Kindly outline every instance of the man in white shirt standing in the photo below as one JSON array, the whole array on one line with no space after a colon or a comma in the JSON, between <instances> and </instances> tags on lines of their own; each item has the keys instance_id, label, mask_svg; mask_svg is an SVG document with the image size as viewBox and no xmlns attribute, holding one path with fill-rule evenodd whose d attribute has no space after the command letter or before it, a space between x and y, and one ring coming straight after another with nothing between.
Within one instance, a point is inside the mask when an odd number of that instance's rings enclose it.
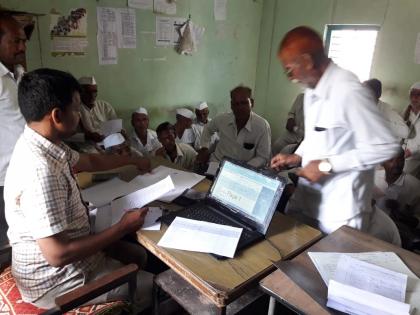
<instances>
[{"instance_id":1,"label":"man in white shirt standing","mask_svg":"<svg viewBox=\"0 0 420 315\"><path fill-rule=\"evenodd\" d=\"M412 85L409 92L410 100L410 105L408 105L403 114L403 118L407 124L409 128L409 133L408 137L404 140L405 158L406 158L404 171L417 177L420 178L420 81Z\"/></svg>"},{"instance_id":2,"label":"man in white shirt standing","mask_svg":"<svg viewBox=\"0 0 420 315\"><path fill-rule=\"evenodd\" d=\"M407 138L409 129L403 118L395 111L393 109L390 105L380 100L382 93L382 84L380 80L374 78L363 82L363 85L371 90L375 98L378 107L383 114L385 118L388 123L389 127L399 139Z\"/></svg>"},{"instance_id":3,"label":"man in white shirt standing","mask_svg":"<svg viewBox=\"0 0 420 315\"><path fill-rule=\"evenodd\" d=\"M18 107L17 92L17 78L14 73L15 68L19 65L25 63L26 36L23 30L16 20L10 16L4 15L0 15L0 128L1 132L0 151L0 245L4 244L8 242L6 237L7 225L4 215L4 201L3 196L6 171L16 142L23 131L25 123L24 119Z\"/></svg>"},{"instance_id":4,"label":"man in white shirt standing","mask_svg":"<svg viewBox=\"0 0 420 315\"><path fill-rule=\"evenodd\" d=\"M206 164L209 160L213 162L221 162L225 156L227 157L246 162L251 165L258 168L263 167L268 163L271 155L271 134L270 127L267 121L252 111L253 104L252 91L249 87L239 86L230 91L232 112L221 114L217 116L204 127L203 133L201 139L201 148L197 157L197 162L201 165ZM217 132L219 136L219 141L214 152L210 155L210 146L211 138Z\"/></svg>"},{"instance_id":5,"label":"man in white shirt standing","mask_svg":"<svg viewBox=\"0 0 420 315\"><path fill-rule=\"evenodd\" d=\"M322 39L315 31L307 27L301 26L287 32L279 47L278 57L283 65L289 79L306 87L304 99L305 138L293 155L279 154L271 160L271 165L274 169L302 165L302 169L297 173L300 177L297 188L288 205L288 213L321 230L325 233L330 233L345 224L389 241L399 238L398 231L390 218L379 209L372 209L371 202L373 184L374 166L395 156L399 149L398 140L390 131L371 94L360 83L355 75L335 65L325 54Z\"/></svg>"},{"instance_id":6,"label":"man in white shirt standing","mask_svg":"<svg viewBox=\"0 0 420 315\"><path fill-rule=\"evenodd\" d=\"M145 107L141 107L132 114L131 119L131 123L133 127L133 131L131 137L131 145L137 150L145 156L152 155L155 150L160 149L161 145L157 137L156 132L148 128L149 126L149 116L147 111Z\"/></svg>"},{"instance_id":7,"label":"man in white shirt standing","mask_svg":"<svg viewBox=\"0 0 420 315\"><path fill-rule=\"evenodd\" d=\"M175 129L175 134L176 138L175 139L177 143L184 143L194 147L196 140L196 134L192 128L192 124L194 116L192 111L186 108L180 108L176 110L176 121L173 126Z\"/></svg>"}]
</instances>

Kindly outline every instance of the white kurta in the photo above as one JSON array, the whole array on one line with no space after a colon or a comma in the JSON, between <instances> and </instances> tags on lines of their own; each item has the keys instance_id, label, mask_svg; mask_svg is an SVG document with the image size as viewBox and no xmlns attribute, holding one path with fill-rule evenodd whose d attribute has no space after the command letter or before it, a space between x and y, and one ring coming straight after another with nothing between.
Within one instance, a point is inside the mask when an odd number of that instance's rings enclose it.
<instances>
[{"instance_id":1,"label":"white kurta","mask_svg":"<svg viewBox=\"0 0 420 315\"><path fill-rule=\"evenodd\" d=\"M25 121L19 109L17 95L17 83L13 74L0 62L0 128L1 132L0 151L0 186L4 186L4 182L7 169L15 145L19 137L23 132L25 124Z\"/></svg>"},{"instance_id":2,"label":"white kurta","mask_svg":"<svg viewBox=\"0 0 420 315\"><path fill-rule=\"evenodd\" d=\"M82 104L80 111L82 123L85 128L92 132L96 132L100 133L102 123L110 120L117 119L116 113L113 107L107 102L100 100L96 100L94 105L90 110L86 105Z\"/></svg>"},{"instance_id":3,"label":"white kurta","mask_svg":"<svg viewBox=\"0 0 420 315\"><path fill-rule=\"evenodd\" d=\"M131 145L145 156L151 155L154 151L162 147L158 139L156 132L148 128L147 133L147 141L145 145L144 145L141 141L134 130L133 131L131 137Z\"/></svg>"},{"instance_id":4,"label":"white kurta","mask_svg":"<svg viewBox=\"0 0 420 315\"><path fill-rule=\"evenodd\" d=\"M409 129L403 118L387 103L383 102L384 101L379 100L377 105L380 110L383 114L385 118L388 123L389 127L394 133L398 138L402 139L407 137L409 132Z\"/></svg>"},{"instance_id":5,"label":"white kurta","mask_svg":"<svg viewBox=\"0 0 420 315\"><path fill-rule=\"evenodd\" d=\"M373 185L374 166L393 157L399 151L399 142L389 129L385 120L370 93L360 83L354 74L340 68L331 62L318 83L315 89L307 89L305 93L304 106L305 128L305 138L295 153L302 157L302 167L313 160L328 159L332 165L333 173L318 183L312 184L303 178L299 178L299 183L295 192L288 205L288 212L297 216L308 218L309 223L315 225L326 233L330 233L345 224L361 230L368 231L372 216L371 200Z\"/></svg>"},{"instance_id":6,"label":"white kurta","mask_svg":"<svg viewBox=\"0 0 420 315\"><path fill-rule=\"evenodd\" d=\"M420 173L420 112L416 114L411 110L408 119L410 123L410 132L407 139L405 139L406 148L411 151L411 155L408 159L407 157L404 170L407 173L413 174L414 176L419 177Z\"/></svg>"}]
</instances>

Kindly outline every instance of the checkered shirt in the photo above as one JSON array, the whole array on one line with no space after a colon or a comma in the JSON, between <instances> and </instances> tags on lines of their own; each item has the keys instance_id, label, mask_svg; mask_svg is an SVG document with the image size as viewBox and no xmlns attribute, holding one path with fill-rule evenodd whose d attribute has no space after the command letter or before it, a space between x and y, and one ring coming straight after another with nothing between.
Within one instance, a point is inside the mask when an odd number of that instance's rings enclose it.
<instances>
[{"instance_id":1,"label":"checkered shirt","mask_svg":"<svg viewBox=\"0 0 420 315\"><path fill-rule=\"evenodd\" d=\"M90 234L90 227L87 211L81 199L79 189L72 173L72 166L79 160L79 154L63 144L54 144L26 126L23 134L19 139L15 147L6 176L4 193L6 218L9 226L8 235L12 249L12 271L19 289L25 302L33 302L37 300L50 290L58 286L66 280L79 279L83 282L88 273L101 263L104 254L95 254L87 258L69 264L63 267L52 267L45 259L36 240L65 232L70 239L78 238Z\"/></svg>"}]
</instances>

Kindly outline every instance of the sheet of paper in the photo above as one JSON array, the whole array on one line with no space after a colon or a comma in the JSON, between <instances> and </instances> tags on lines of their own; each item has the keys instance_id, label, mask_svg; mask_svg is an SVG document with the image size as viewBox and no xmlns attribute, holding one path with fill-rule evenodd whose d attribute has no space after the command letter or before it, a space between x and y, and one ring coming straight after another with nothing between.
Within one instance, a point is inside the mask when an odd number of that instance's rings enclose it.
<instances>
[{"instance_id":1,"label":"sheet of paper","mask_svg":"<svg viewBox=\"0 0 420 315\"><path fill-rule=\"evenodd\" d=\"M136 13L134 9L124 8L118 9L117 20L117 30L118 48L128 48L135 49L137 45L136 22Z\"/></svg>"},{"instance_id":2,"label":"sheet of paper","mask_svg":"<svg viewBox=\"0 0 420 315\"><path fill-rule=\"evenodd\" d=\"M177 249L201 252L212 253L228 257L233 258L242 232L242 228L238 228L201 221L187 219L180 217L176 217L158 243L159 246Z\"/></svg>"},{"instance_id":3,"label":"sheet of paper","mask_svg":"<svg viewBox=\"0 0 420 315\"><path fill-rule=\"evenodd\" d=\"M149 210L145 218L145 221L141 229L142 230L160 230L161 224L160 220L157 220L162 216L162 209L158 207L149 207Z\"/></svg>"},{"instance_id":4,"label":"sheet of paper","mask_svg":"<svg viewBox=\"0 0 420 315\"><path fill-rule=\"evenodd\" d=\"M126 210L129 210L133 208L140 208L155 200L159 198L163 195L172 190L174 186L170 176L168 176L160 181L154 184L148 186L144 188L138 190L123 197L112 201L111 203L112 213L112 224L114 224L120 220Z\"/></svg>"},{"instance_id":5,"label":"sheet of paper","mask_svg":"<svg viewBox=\"0 0 420 315\"><path fill-rule=\"evenodd\" d=\"M118 178L114 178L107 181L93 186L83 190L81 192L82 197L84 201L92 203L95 207L100 207L110 202L114 199L118 197L124 196L138 189L137 187L127 182L123 181Z\"/></svg>"},{"instance_id":6,"label":"sheet of paper","mask_svg":"<svg viewBox=\"0 0 420 315\"><path fill-rule=\"evenodd\" d=\"M226 20L227 12L227 0L214 0L214 17L216 21L222 21Z\"/></svg>"},{"instance_id":7,"label":"sheet of paper","mask_svg":"<svg viewBox=\"0 0 420 315\"><path fill-rule=\"evenodd\" d=\"M217 162L210 162L207 170L205 173L206 175L210 175L215 176L219 168L219 163Z\"/></svg>"},{"instance_id":8,"label":"sheet of paper","mask_svg":"<svg viewBox=\"0 0 420 315\"><path fill-rule=\"evenodd\" d=\"M158 200L165 202L172 202L176 198L182 194L185 190L191 188L205 178L205 177L194 173L178 170L164 166L160 166L152 170L150 173L149 173L135 177L130 183L140 188L153 184L163 179L168 176L170 176L174 184L174 189L163 196Z\"/></svg>"},{"instance_id":9,"label":"sheet of paper","mask_svg":"<svg viewBox=\"0 0 420 315\"><path fill-rule=\"evenodd\" d=\"M409 315L410 305L397 301L363 290L331 280L328 289L328 299L327 306L349 314L366 315Z\"/></svg>"},{"instance_id":10,"label":"sheet of paper","mask_svg":"<svg viewBox=\"0 0 420 315\"><path fill-rule=\"evenodd\" d=\"M373 293L401 302L405 302L405 298L407 283L407 275L400 273L359 260L346 255L341 255L338 262L336 272L333 279L340 283Z\"/></svg>"},{"instance_id":11,"label":"sheet of paper","mask_svg":"<svg viewBox=\"0 0 420 315\"><path fill-rule=\"evenodd\" d=\"M418 33L417 36L414 55L414 60L416 64L420 64L420 33Z\"/></svg>"},{"instance_id":12,"label":"sheet of paper","mask_svg":"<svg viewBox=\"0 0 420 315\"><path fill-rule=\"evenodd\" d=\"M123 129L122 120L123 119L112 119L114 120L109 120L102 123L101 126L101 134L105 135L106 136L110 135L114 133L119 133Z\"/></svg>"},{"instance_id":13,"label":"sheet of paper","mask_svg":"<svg viewBox=\"0 0 420 315\"><path fill-rule=\"evenodd\" d=\"M159 13L169 15L175 15L176 13L176 3L174 0L170 1L166 0L154 0L154 2L153 9L155 13Z\"/></svg>"},{"instance_id":14,"label":"sheet of paper","mask_svg":"<svg viewBox=\"0 0 420 315\"><path fill-rule=\"evenodd\" d=\"M375 252L353 253L320 252L309 252L308 254L320 274L326 285L328 285L330 279L332 279L335 274L339 257L344 254L359 260L367 262L397 272L405 274L408 276L406 295L406 302L420 311L420 280L404 263L394 252Z\"/></svg>"},{"instance_id":15,"label":"sheet of paper","mask_svg":"<svg viewBox=\"0 0 420 315\"><path fill-rule=\"evenodd\" d=\"M118 36L117 21L118 9L113 8L101 7L97 7L97 40L99 63L101 65L113 64L117 64L118 58L118 54L117 50L118 44Z\"/></svg>"},{"instance_id":16,"label":"sheet of paper","mask_svg":"<svg viewBox=\"0 0 420 315\"><path fill-rule=\"evenodd\" d=\"M128 6L132 8L146 10L152 10L153 8L153 0L128 0Z\"/></svg>"},{"instance_id":17,"label":"sheet of paper","mask_svg":"<svg viewBox=\"0 0 420 315\"><path fill-rule=\"evenodd\" d=\"M159 46L168 46L172 45L173 37L173 22L172 18L159 16L156 16L156 45Z\"/></svg>"}]
</instances>

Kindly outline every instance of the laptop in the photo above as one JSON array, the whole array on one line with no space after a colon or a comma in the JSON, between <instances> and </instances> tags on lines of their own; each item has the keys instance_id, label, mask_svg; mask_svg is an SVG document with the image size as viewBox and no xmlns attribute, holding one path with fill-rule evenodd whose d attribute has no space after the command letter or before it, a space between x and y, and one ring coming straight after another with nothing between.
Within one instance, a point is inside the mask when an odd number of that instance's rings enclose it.
<instances>
[{"instance_id":1,"label":"laptop","mask_svg":"<svg viewBox=\"0 0 420 315\"><path fill-rule=\"evenodd\" d=\"M243 162L236 161L231 159L224 159L221 164L219 170L205 199L193 205L176 212L173 212L162 217L161 221L169 225L178 216L190 219L205 221L220 224L244 228L236 250L240 250L264 238L269 226L284 188L286 184L286 180L267 170L259 170ZM227 258L211 254L217 258L222 259Z\"/></svg>"}]
</instances>

